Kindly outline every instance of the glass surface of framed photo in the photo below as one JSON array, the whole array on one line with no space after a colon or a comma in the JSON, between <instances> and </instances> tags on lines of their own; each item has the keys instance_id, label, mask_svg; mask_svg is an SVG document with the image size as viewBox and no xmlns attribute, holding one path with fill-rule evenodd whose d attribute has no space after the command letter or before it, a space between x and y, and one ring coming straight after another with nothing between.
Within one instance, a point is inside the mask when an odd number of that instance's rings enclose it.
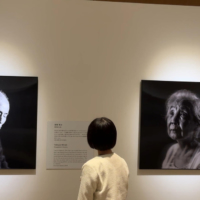
<instances>
[{"instance_id":1,"label":"glass surface of framed photo","mask_svg":"<svg viewBox=\"0 0 200 200\"><path fill-rule=\"evenodd\" d=\"M200 83L196 82L154 81L143 80L141 83L141 98L140 121L140 156L139 169L200 169Z\"/></svg>"},{"instance_id":2,"label":"glass surface of framed photo","mask_svg":"<svg viewBox=\"0 0 200 200\"><path fill-rule=\"evenodd\" d=\"M38 77L24 77L4 76L0 76L0 169L36 169L36 150L37 128L37 109L38 87Z\"/></svg>"}]
</instances>

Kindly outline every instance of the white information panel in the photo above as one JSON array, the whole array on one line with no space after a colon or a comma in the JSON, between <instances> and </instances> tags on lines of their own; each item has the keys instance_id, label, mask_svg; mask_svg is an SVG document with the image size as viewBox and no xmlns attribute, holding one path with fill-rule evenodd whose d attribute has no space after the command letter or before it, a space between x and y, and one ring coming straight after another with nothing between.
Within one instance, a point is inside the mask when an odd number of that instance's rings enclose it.
<instances>
[{"instance_id":1,"label":"white information panel","mask_svg":"<svg viewBox=\"0 0 200 200\"><path fill-rule=\"evenodd\" d=\"M87 131L89 124L89 122L83 121L50 121L52 122L48 122L47 133L47 169L81 169L82 165L88 160L94 157L94 150L90 148L87 142Z\"/></svg>"}]
</instances>

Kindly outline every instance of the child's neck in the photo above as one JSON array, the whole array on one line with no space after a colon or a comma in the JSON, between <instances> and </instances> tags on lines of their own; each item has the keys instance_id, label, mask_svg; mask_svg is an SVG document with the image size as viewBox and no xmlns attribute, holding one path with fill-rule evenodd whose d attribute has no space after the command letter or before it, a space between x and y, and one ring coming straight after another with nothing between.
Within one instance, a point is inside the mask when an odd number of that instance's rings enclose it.
<instances>
[{"instance_id":1,"label":"child's neck","mask_svg":"<svg viewBox=\"0 0 200 200\"><path fill-rule=\"evenodd\" d=\"M103 151L98 150L98 155L102 155L109 154L113 153L111 149Z\"/></svg>"}]
</instances>

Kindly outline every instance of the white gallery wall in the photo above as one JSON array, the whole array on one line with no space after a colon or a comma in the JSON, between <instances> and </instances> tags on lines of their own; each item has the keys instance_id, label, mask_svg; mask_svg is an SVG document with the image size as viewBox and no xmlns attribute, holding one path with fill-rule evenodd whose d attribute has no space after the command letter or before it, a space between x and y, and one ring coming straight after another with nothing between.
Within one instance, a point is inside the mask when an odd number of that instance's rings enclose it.
<instances>
[{"instance_id":1,"label":"white gallery wall","mask_svg":"<svg viewBox=\"0 0 200 200\"><path fill-rule=\"evenodd\" d=\"M127 160L130 170L130 174L128 200L167 200L172 199L189 200L199 200L200 171L138 170L139 117L140 83L141 79L158 80L191 81L200 81L200 7L196 7L119 3L97 2L82 0L77 1L63 0L0 0L0 75L11 76L39 76L38 117L37 146L37 170L0 170L0 199L5 200L76 200L79 187L80 170L46 170L46 156L47 122L53 120L90 121L97 117L104 116L112 119L116 125L118 132L118 142L114 151Z\"/></svg>"}]
</instances>

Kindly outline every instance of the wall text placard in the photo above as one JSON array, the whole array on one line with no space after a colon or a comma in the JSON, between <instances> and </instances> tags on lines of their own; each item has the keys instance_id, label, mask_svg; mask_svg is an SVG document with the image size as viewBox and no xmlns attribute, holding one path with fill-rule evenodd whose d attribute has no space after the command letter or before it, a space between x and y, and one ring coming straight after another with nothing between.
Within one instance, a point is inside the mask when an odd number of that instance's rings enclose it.
<instances>
[{"instance_id":1,"label":"wall text placard","mask_svg":"<svg viewBox=\"0 0 200 200\"><path fill-rule=\"evenodd\" d=\"M89 122L83 121L50 121L52 122L48 122L47 129L47 169L81 169L82 165L88 160L94 157L94 150L90 148L87 142L87 131L89 124Z\"/></svg>"}]
</instances>

